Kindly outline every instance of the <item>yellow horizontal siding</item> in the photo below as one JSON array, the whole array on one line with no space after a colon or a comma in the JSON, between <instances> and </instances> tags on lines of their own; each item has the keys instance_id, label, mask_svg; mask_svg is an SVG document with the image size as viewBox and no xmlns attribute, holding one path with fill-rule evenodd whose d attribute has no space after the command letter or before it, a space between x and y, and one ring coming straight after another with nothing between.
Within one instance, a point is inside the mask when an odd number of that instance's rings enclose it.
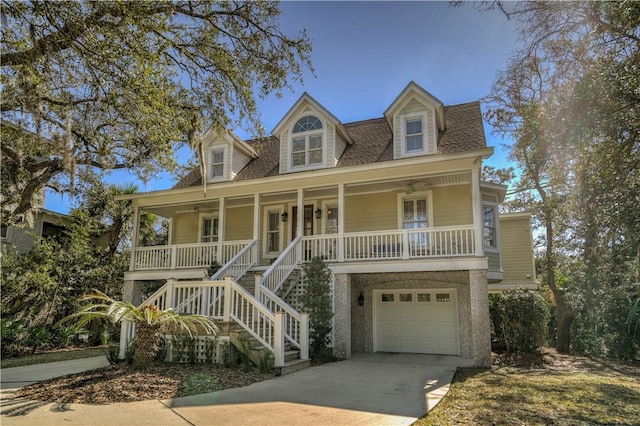
<instances>
[{"instance_id":1,"label":"yellow horizontal siding","mask_svg":"<svg viewBox=\"0 0 640 426\"><path fill-rule=\"evenodd\" d=\"M502 256L503 278L503 283L534 283L534 270L530 224L530 219L527 217L520 218L500 219L500 236Z\"/></svg>"},{"instance_id":2,"label":"yellow horizontal siding","mask_svg":"<svg viewBox=\"0 0 640 426\"><path fill-rule=\"evenodd\" d=\"M461 185L441 187L434 188L432 192L433 214L433 226L445 226L468 225L473 223L472 200L470 186L466 185Z\"/></svg>"},{"instance_id":3,"label":"yellow horizontal siding","mask_svg":"<svg viewBox=\"0 0 640 426\"><path fill-rule=\"evenodd\" d=\"M178 214L173 221L173 244L186 244L199 242L199 215L196 213L185 213L183 214Z\"/></svg>"},{"instance_id":4,"label":"yellow horizontal siding","mask_svg":"<svg viewBox=\"0 0 640 426\"><path fill-rule=\"evenodd\" d=\"M397 229L398 225L397 216L397 197L396 193L378 193L373 194L349 197L345 197L345 232L353 232L383 230Z\"/></svg>"},{"instance_id":5,"label":"yellow horizontal siding","mask_svg":"<svg viewBox=\"0 0 640 426\"><path fill-rule=\"evenodd\" d=\"M238 207L228 208L226 211L225 222L226 220L225 229L225 240L229 241L240 240L247 240L253 238L253 206L245 206L243 207Z\"/></svg>"}]
</instances>

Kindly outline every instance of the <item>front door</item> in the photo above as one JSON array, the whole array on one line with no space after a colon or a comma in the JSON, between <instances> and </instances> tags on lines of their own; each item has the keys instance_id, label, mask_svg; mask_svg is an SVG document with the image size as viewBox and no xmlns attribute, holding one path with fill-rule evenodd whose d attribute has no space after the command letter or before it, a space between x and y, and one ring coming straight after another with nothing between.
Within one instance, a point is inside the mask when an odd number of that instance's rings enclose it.
<instances>
[{"instance_id":1,"label":"front door","mask_svg":"<svg viewBox=\"0 0 640 426\"><path fill-rule=\"evenodd\" d=\"M314 219L313 215L314 213L313 209L314 205L304 205L304 214L303 225L304 223L303 231L303 235L306 236L313 235L313 229ZM291 232L292 240L296 238L297 234L297 219L298 217L297 206L292 207L292 225Z\"/></svg>"}]
</instances>

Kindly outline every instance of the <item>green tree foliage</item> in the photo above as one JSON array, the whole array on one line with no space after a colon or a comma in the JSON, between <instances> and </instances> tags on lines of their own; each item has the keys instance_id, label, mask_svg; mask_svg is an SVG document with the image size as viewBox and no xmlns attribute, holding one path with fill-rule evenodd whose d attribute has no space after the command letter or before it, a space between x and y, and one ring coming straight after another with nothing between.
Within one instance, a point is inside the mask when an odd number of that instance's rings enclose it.
<instances>
[{"instance_id":1,"label":"green tree foliage","mask_svg":"<svg viewBox=\"0 0 640 426\"><path fill-rule=\"evenodd\" d=\"M27 254L9 250L3 250L0 284L2 288L1 312L3 320L10 325L19 320L26 330L37 327L50 327L62 318L78 310L78 298L94 289L117 296L121 295L123 275L128 268L129 258L127 235L132 226L133 214L128 202L114 202L115 195L135 190L135 188L99 185L88 192L80 207L71 211L71 220L61 239L39 239ZM69 334L60 328L47 344L54 345L68 345ZM147 240L154 231L152 217L146 217ZM99 330L96 322L90 331L95 342L99 342ZM9 337L17 334L9 332ZM40 338L37 342L42 347Z\"/></svg>"},{"instance_id":2,"label":"green tree foliage","mask_svg":"<svg viewBox=\"0 0 640 426\"><path fill-rule=\"evenodd\" d=\"M495 331L503 336L506 346L507 352L516 353L533 353L546 343L547 325L549 318L549 308L547 300L539 293L531 290L519 289L513 289L505 292L494 299L492 311Z\"/></svg>"},{"instance_id":3,"label":"green tree foliage","mask_svg":"<svg viewBox=\"0 0 640 426\"><path fill-rule=\"evenodd\" d=\"M333 315L331 293L331 272L321 257L315 257L303 266L305 291L302 297L302 302L305 309L309 314L310 328L310 346L309 350L311 358L318 362L322 362L330 359L331 355L328 346L332 330L332 321Z\"/></svg>"},{"instance_id":4,"label":"green tree foliage","mask_svg":"<svg viewBox=\"0 0 640 426\"><path fill-rule=\"evenodd\" d=\"M544 231L543 283L551 289L556 306L557 342L559 351L577 350L620 356L637 350L637 341L623 329L632 301L640 292L640 278L637 267L640 257L640 124L638 114L640 101L640 3L631 1L613 2L550 2L486 3L479 6L500 9L517 22L523 43L522 49L514 53L507 69L500 73L488 98L487 118L497 131L514 139L510 154L522 170L516 188L519 204L534 211ZM570 271L561 283L555 278L562 268ZM614 340L625 345L625 351L617 350Z\"/></svg>"},{"instance_id":5,"label":"green tree foliage","mask_svg":"<svg viewBox=\"0 0 640 426\"><path fill-rule=\"evenodd\" d=\"M211 318L199 315L184 315L170 310L160 310L156 305L145 305L137 307L128 302L118 301L95 289L93 293L82 296L81 301L92 302L83 306L76 312L63 319L62 323L78 318L76 326L81 327L94 320L99 319L106 320L114 324L124 321L134 322L136 328L135 349L133 360L133 365L139 368L144 368L152 363L160 348L160 344L163 334L172 331L186 331L190 337L198 333L199 328L209 335L216 335L217 327Z\"/></svg>"},{"instance_id":6,"label":"green tree foliage","mask_svg":"<svg viewBox=\"0 0 640 426\"><path fill-rule=\"evenodd\" d=\"M220 134L233 123L260 134L262 130L255 100L291 88L291 81L301 81L303 69L311 68L309 39L304 32L292 37L279 28L280 9L277 2L189 0L157 1L77 1L7 0L2 3L0 78L2 124L3 224L11 223L28 210L42 188L51 187L61 191L71 191L83 182L95 180L95 175L109 170L128 168L144 179L158 170L171 170L175 167L174 150L180 144L190 144L201 157L203 131L209 126Z\"/></svg>"}]
</instances>

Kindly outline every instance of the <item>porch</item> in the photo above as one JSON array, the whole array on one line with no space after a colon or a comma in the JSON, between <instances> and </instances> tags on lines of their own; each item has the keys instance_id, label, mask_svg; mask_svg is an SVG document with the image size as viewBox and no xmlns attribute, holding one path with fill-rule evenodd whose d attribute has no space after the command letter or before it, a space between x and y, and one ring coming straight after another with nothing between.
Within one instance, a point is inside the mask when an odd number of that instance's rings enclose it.
<instances>
[{"instance_id":1,"label":"porch","mask_svg":"<svg viewBox=\"0 0 640 426\"><path fill-rule=\"evenodd\" d=\"M473 224L462 226L449 226L413 229L399 229L383 231L355 232L300 236L300 242L296 246L296 257L302 261L307 261L318 256L331 263L427 259L455 257L476 257L476 234ZM216 263L220 265L226 264L253 240L238 240L233 241L178 244L144 247L136 247L133 251L130 271L174 270L196 268L207 268ZM261 246L258 240L256 248ZM257 252L254 258L259 259Z\"/></svg>"}]
</instances>

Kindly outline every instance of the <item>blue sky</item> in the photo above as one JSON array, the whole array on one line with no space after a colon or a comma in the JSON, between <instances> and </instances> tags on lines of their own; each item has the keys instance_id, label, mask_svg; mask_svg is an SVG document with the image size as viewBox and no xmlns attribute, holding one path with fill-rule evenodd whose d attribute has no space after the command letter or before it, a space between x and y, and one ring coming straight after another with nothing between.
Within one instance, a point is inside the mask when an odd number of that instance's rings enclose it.
<instances>
[{"instance_id":1,"label":"blue sky","mask_svg":"<svg viewBox=\"0 0 640 426\"><path fill-rule=\"evenodd\" d=\"M480 12L469 5L455 8L444 2L372 2L368 1L348 2L297 2L282 2L281 25L286 34L293 35L305 27L313 45L312 59L316 77L307 71L304 76L304 85L296 85L293 92L284 92L280 100L274 96L258 101L264 127L269 133L305 90L344 123L379 117L408 83L413 80L448 106L478 100L487 95L498 72L506 67L509 54L518 46L514 23L498 12ZM507 165L506 155L501 148L502 139L491 135L489 126L485 123L487 144L495 147L495 155L484 164L502 167ZM168 174L162 174L148 183L138 183L141 192L170 188L174 183ZM46 208L64 213L71 207L68 199L55 194L47 194ZM135 181L135 176L120 172L107 179L111 182L122 184ZM249 138L253 136L237 129L233 129L241 138ZM189 154L186 150L178 155L184 161Z\"/></svg>"}]
</instances>

